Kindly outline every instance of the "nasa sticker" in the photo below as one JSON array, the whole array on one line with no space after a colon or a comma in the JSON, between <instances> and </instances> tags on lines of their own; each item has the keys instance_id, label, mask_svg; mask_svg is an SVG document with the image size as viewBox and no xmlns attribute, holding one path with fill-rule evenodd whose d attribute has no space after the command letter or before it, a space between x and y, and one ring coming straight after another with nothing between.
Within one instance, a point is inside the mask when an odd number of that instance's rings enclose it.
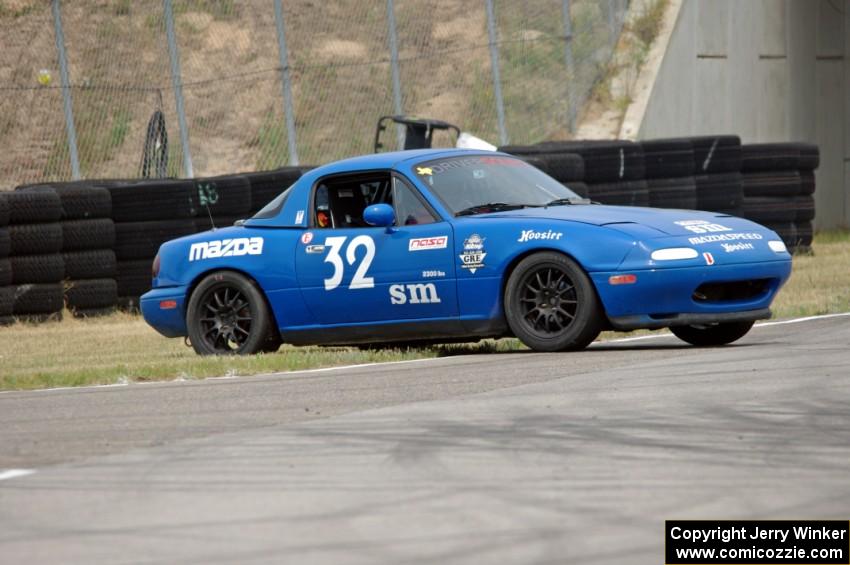
<instances>
[{"instance_id":1,"label":"nasa sticker","mask_svg":"<svg viewBox=\"0 0 850 565\"><path fill-rule=\"evenodd\" d=\"M301 237L301 241L304 245L308 244L312 241L313 237L313 233L308 231L304 233Z\"/></svg>"},{"instance_id":2,"label":"nasa sticker","mask_svg":"<svg viewBox=\"0 0 850 565\"><path fill-rule=\"evenodd\" d=\"M713 255L709 252L704 252L703 255L707 265L713 265L715 262Z\"/></svg>"},{"instance_id":3,"label":"nasa sticker","mask_svg":"<svg viewBox=\"0 0 850 565\"><path fill-rule=\"evenodd\" d=\"M461 267L468 270L473 274L480 268L484 268L484 259L487 253L484 250L483 239L477 234L473 234L464 240L463 251L459 256L462 263Z\"/></svg>"}]
</instances>

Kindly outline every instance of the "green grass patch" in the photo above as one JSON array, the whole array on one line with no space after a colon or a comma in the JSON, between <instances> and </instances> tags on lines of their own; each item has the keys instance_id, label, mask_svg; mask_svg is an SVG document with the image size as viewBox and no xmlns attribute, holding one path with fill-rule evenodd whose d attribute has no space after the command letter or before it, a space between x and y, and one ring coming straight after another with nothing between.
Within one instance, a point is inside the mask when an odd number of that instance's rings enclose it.
<instances>
[{"instance_id":1,"label":"green grass patch","mask_svg":"<svg viewBox=\"0 0 850 565\"><path fill-rule=\"evenodd\" d=\"M276 353L242 357L199 357L179 339L166 339L154 331L137 315L118 313L104 318L77 320L66 315L64 321L39 324L20 323L0 329L0 389L8 390L198 378L218 376L238 376L345 365L520 350L524 347L516 339L486 340L476 344L443 345L431 348L370 351L340 347L283 347ZM793 275L774 303L776 318L784 318L850 311L850 284L846 276L850 269L850 231L818 233L813 246L814 254L795 257ZM605 332L601 339L623 337L621 333Z\"/></svg>"}]
</instances>

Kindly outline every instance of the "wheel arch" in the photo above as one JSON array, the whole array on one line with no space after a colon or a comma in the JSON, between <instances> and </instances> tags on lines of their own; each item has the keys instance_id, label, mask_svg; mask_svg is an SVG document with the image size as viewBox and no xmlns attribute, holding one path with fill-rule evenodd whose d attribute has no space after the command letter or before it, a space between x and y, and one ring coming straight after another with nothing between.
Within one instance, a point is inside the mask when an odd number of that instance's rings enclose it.
<instances>
[{"instance_id":1,"label":"wheel arch","mask_svg":"<svg viewBox=\"0 0 850 565\"><path fill-rule=\"evenodd\" d=\"M581 270L585 273L596 296L599 305L604 315L603 323L606 329L611 329L610 322L604 304L593 280L584 264L573 254L563 248L544 246L525 250L513 257L504 269L500 283L500 294L499 298L502 310L504 313L504 307L505 293L508 281L510 277L522 260L537 253L553 252L564 256L575 262Z\"/></svg>"},{"instance_id":2,"label":"wheel arch","mask_svg":"<svg viewBox=\"0 0 850 565\"><path fill-rule=\"evenodd\" d=\"M210 269L197 274L192 280L187 288L186 297L183 307L183 315L185 320L188 313L188 305L195 290L202 280L208 276L216 273L225 272L232 272L245 277L257 288L264 300L267 310L275 324L275 328L279 330L280 326L265 290L253 276L246 271L238 268L227 266L229 267L219 267Z\"/></svg>"}]
</instances>

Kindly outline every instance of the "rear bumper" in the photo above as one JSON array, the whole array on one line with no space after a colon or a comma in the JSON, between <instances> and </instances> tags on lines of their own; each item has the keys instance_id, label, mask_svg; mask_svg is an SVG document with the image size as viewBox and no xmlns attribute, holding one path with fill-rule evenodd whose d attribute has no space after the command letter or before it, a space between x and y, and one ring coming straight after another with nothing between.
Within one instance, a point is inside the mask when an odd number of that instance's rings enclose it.
<instances>
[{"instance_id":1,"label":"rear bumper","mask_svg":"<svg viewBox=\"0 0 850 565\"><path fill-rule=\"evenodd\" d=\"M145 321L157 331L167 337L179 337L188 335L185 318L185 308L186 286L153 289L142 296L140 302L140 308ZM173 306L168 302L174 302Z\"/></svg>"},{"instance_id":2,"label":"rear bumper","mask_svg":"<svg viewBox=\"0 0 850 565\"><path fill-rule=\"evenodd\" d=\"M657 318L647 315L640 315L616 317L608 317L615 330L628 331L639 329L657 329L674 326L695 325L704 325L718 323L740 322L761 320L770 318L772 314L769 308L759 309L759 310L725 313L695 313L678 314Z\"/></svg>"}]
</instances>

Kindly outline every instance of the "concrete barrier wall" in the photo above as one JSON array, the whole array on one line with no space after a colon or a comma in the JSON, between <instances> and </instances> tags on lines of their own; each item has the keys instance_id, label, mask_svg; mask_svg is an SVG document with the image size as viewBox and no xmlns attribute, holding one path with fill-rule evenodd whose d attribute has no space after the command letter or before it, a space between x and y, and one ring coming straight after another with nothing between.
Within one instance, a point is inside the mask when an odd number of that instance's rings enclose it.
<instances>
[{"instance_id":1,"label":"concrete barrier wall","mask_svg":"<svg viewBox=\"0 0 850 565\"><path fill-rule=\"evenodd\" d=\"M735 132L745 143L794 140L818 143L821 150L821 165L817 172L816 227L822 229L850 225L850 0L684 0L675 28L655 82L639 132L641 138Z\"/></svg>"}]
</instances>

